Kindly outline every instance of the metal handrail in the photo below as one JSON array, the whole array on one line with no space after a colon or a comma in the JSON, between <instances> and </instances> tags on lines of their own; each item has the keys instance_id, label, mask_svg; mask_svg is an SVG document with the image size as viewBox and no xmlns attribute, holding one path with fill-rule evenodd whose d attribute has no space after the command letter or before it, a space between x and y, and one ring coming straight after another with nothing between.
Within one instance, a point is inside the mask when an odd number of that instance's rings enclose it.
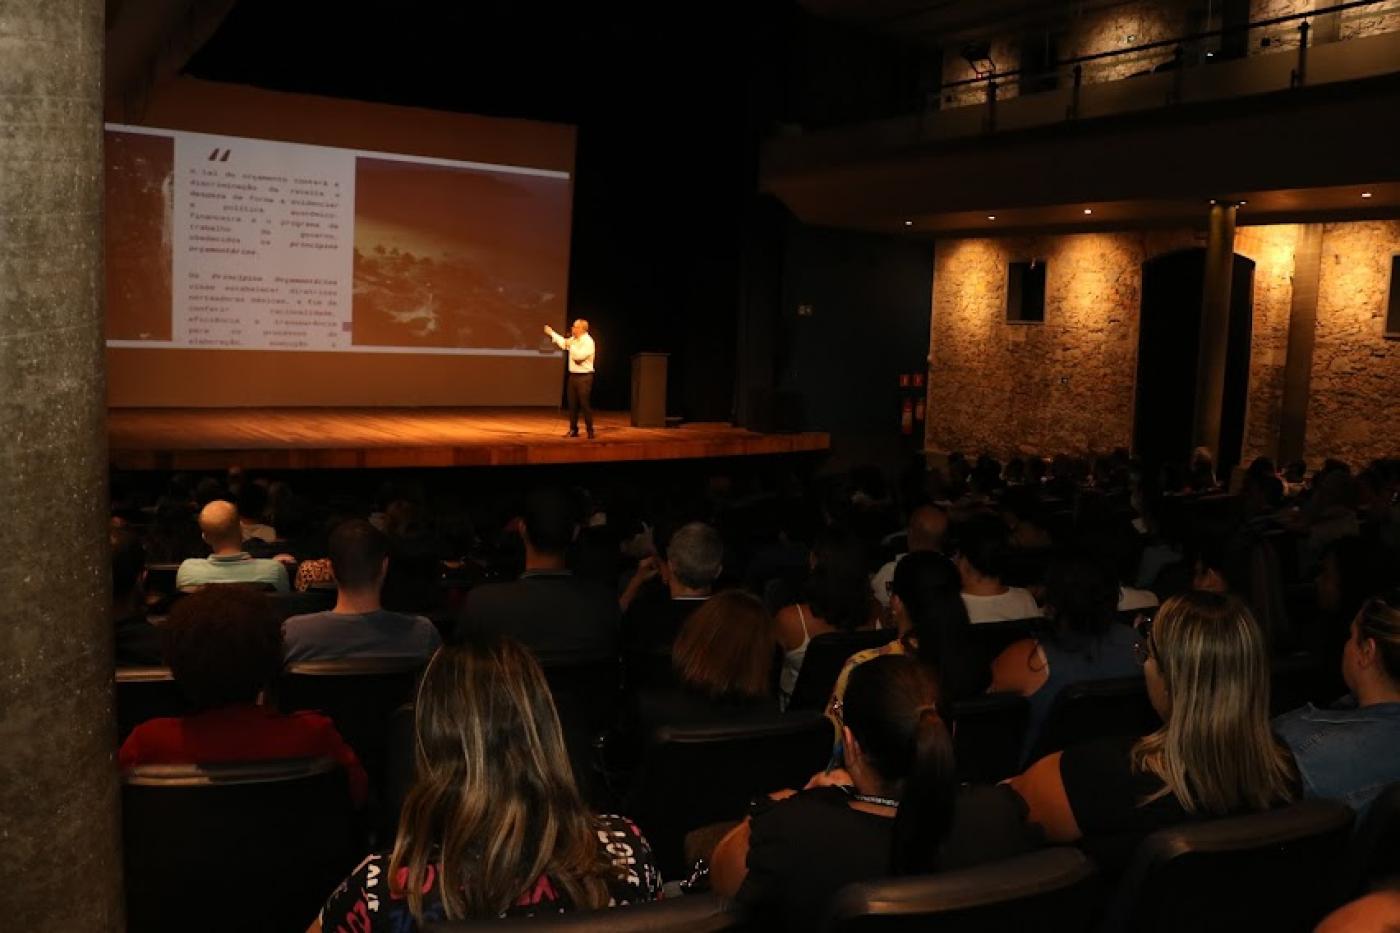
<instances>
[{"instance_id":1,"label":"metal handrail","mask_svg":"<svg viewBox=\"0 0 1400 933\"><path fill-rule=\"evenodd\" d=\"M992 71L987 74L945 83L938 86L940 91L1016 77L1044 77L1060 73L1062 69L1086 63L1166 48L1175 48L1207 39L1248 32L1254 30L1380 4L1389 0L1352 0L1324 8L1274 17L1249 23L1144 43L1135 46L1069 58L1054 63L1048 70L1031 72L1019 68L1012 71Z\"/></svg>"}]
</instances>

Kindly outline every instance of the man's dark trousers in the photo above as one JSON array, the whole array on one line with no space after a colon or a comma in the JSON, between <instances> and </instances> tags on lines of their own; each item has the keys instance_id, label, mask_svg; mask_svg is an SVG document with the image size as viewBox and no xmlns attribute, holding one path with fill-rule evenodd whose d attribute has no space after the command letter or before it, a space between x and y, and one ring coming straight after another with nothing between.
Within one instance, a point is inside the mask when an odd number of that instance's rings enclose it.
<instances>
[{"instance_id":1,"label":"man's dark trousers","mask_svg":"<svg viewBox=\"0 0 1400 933\"><path fill-rule=\"evenodd\" d=\"M591 391L594 378L594 373L570 373L568 379L567 394L570 411L570 434L577 434L579 415L582 410L588 437L595 435L591 405Z\"/></svg>"}]
</instances>

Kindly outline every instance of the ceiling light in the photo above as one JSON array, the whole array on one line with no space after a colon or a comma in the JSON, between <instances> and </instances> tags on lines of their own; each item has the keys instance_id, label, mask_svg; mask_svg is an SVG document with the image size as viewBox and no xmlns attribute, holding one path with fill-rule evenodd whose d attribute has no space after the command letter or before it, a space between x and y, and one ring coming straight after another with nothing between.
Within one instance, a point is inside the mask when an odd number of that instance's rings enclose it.
<instances>
[{"instance_id":1,"label":"ceiling light","mask_svg":"<svg viewBox=\"0 0 1400 933\"><path fill-rule=\"evenodd\" d=\"M904 226L909 227L913 225L913 221L911 220L907 220L905 221L904 222Z\"/></svg>"},{"instance_id":2,"label":"ceiling light","mask_svg":"<svg viewBox=\"0 0 1400 933\"><path fill-rule=\"evenodd\" d=\"M1361 198L1365 199L1369 199L1373 197L1372 191L1371 193L1370 191L1361 193Z\"/></svg>"},{"instance_id":3,"label":"ceiling light","mask_svg":"<svg viewBox=\"0 0 1400 933\"><path fill-rule=\"evenodd\" d=\"M996 219L996 215L987 215L987 219L990 221L995 221Z\"/></svg>"},{"instance_id":4,"label":"ceiling light","mask_svg":"<svg viewBox=\"0 0 1400 933\"><path fill-rule=\"evenodd\" d=\"M1248 204L1247 200L1241 200L1238 202L1238 206L1244 206Z\"/></svg>"},{"instance_id":5,"label":"ceiling light","mask_svg":"<svg viewBox=\"0 0 1400 933\"><path fill-rule=\"evenodd\" d=\"M1084 208L1086 209L1083 209L1083 214L1087 215L1091 215L1093 213L1092 209L1088 208Z\"/></svg>"}]
</instances>

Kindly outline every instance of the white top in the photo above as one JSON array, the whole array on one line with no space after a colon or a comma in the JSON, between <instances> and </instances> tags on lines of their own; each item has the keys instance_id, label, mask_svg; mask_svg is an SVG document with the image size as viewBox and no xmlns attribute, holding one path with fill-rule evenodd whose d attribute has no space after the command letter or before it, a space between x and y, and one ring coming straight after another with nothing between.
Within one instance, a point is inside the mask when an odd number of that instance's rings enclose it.
<instances>
[{"instance_id":1,"label":"white top","mask_svg":"<svg viewBox=\"0 0 1400 933\"><path fill-rule=\"evenodd\" d=\"M1159 602L1155 594L1149 590L1121 586L1117 610L1123 612L1157 607Z\"/></svg>"},{"instance_id":2,"label":"white top","mask_svg":"<svg viewBox=\"0 0 1400 933\"><path fill-rule=\"evenodd\" d=\"M896 566L907 554L899 554L895 559L884 564L874 575L871 582L872 594L882 607L888 608L891 596L890 588L892 584Z\"/></svg>"},{"instance_id":3,"label":"white top","mask_svg":"<svg viewBox=\"0 0 1400 933\"><path fill-rule=\"evenodd\" d=\"M557 332L550 335L556 346L567 351L568 359L568 372L578 374L590 374L594 372L595 344L590 334L586 333L578 337L565 337Z\"/></svg>"},{"instance_id":4,"label":"white top","mask_svg":"<svg viewBox=\"0 0 1400 933\"><path fill-rule=\"evenodd\" d=\"M796 607L805 639L798 647L784 653L780 677L780 692L779 703L780 709L785 710L800 673L811 638L807 628L805 616L799 603Z\"/></svg>"},{"instance_id":5,"label":"white top","mask_svg":"<svg viewBox=\"0 0 1400 933\"><path fill-rule=\"evenodd\" d=\"M982 596L963 593L962 598L968 611L970 623L979 623L1009 621L1041 617L1042 613L1033 596L1027 590L1017 587L1008 587L1005 593L992 596Z\"/></svg>"}]
</instances>

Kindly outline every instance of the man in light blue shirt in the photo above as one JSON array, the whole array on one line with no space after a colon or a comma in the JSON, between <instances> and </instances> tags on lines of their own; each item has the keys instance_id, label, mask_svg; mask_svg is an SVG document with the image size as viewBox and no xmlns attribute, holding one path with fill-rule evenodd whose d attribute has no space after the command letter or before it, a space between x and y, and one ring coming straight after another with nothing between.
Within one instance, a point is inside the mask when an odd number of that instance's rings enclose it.
<instances>
[{"instance_id":1,"label":"man in light blue shirt","mask_svg":"<svg viewBox=\"0 0 1400 933\"><path fill-rule=\"evenodd\" d=\"M210 546L212 553L208 558L191 558L182 562L177 572L176 587L182 590L190 590L209 584L238 583L269 585L278 592L287 592L289 588L286 568L276 560L254 558L242 549L243 538L237 507L228 501L215 500L208 503L200 512L198 521L204 541Z\"/></svg>"},{"instance_id":2,"label":"man in light blue shirt","mask_svg":"<svg viewBox=\"0 0 1400 933\"><path fill-rule=\"evenodd\" d=\"M388 568L388 538L365 520L354 519L338 525L329 537L329 555L338 590L336 606L328 611L291 617L284 624L285 657L288 662L356 658L397 658L428 659L441 644L440 635L429 619L382 610L381 591Z\"/></svg>"},{"instance_id":3,"label":"man in light blue shirt","mask_svg":"<svg viewBox=\"0 0 1400 933\"><path fill-rule=\"evenodd\" d=\"M1361 813L1387 785L1400 780L1400 591L1385 598L1369 600L1352 624L1350 636L1343 650L1342 672L1351 694L1345 702L1324 710L1308 705L1274 719L1274 729L1294 754L1307 796L1339 800Z\"/></svg>"}]
</instances>

